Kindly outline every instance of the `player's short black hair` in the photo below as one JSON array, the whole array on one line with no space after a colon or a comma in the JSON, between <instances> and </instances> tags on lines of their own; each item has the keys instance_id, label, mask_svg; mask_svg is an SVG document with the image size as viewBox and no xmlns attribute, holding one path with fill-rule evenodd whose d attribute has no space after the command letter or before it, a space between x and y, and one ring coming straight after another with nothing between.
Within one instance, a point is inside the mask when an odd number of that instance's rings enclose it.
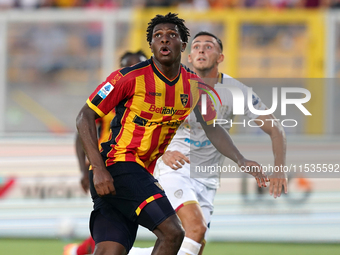
<instances>
[{"instance_id":1,"label":"player's short black hair","mask_svg":"<svg viewBox=\"0 0 340 255\"><path fill-rule=\"evenodd\" d=\"M194 39L199 36L205 35L210 36L214 38L215 38L219 45L221 49L222 52L223 50L223 46L222 42L218 37L211 33L206 31L201 31L199 32L195 35L193 39Z\"/></svg>"},{"instance_id":2,"label":"player's short black hair","mask_svg":"<svg viewBox=\"0 0 340 255\"><path fill-rule=\"evenodd\" d=\"M128 51L123 54L120 59L120 66L123 66L123 60L128 57L136 55L136 56L141 57L145 57L143 58L147 59L147 57L145 53L141 50L140 50L136 52L134 52Z\"/></svg>"},{"instance_id":3,"label":"player's short black hair","mask_svg":"<svg viewBox=\"0 0 340 255\"><path fill-rule=\"evenodd\" d=\"M152 40L152 35L154 27L159 24L165 23L169 23L177 25L180 35L182 41L187 43L190 36L190 32L188 28L187 28L184 23L186 21L178 17L178 14L169 12L169 13L164 16L165 15L156 15L148 24L146 38L147 36L147 42L150 44Z\"/></svg>"}]
</instances>

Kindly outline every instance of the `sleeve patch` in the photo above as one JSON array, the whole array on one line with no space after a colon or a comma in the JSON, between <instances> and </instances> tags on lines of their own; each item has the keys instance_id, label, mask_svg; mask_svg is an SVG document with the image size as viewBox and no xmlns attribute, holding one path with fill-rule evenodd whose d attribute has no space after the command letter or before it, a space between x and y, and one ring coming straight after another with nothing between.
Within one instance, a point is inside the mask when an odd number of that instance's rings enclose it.
<instances>
[{"instance_id":1,"label":"sleeve patch","mask_svg":"<svg viewBox=\"0 0 340 255\"><path fill-rule=\"evenodd\" d=\"M98 91L97 95L98 94L102 99L105 99L111 92L114 88L112 84L108 82Z\"/></svg>"},{"instance_id":2,"label":"sleeve patch","mask_svg":"<svg viewBox=\"0 0 340 255\"><path fill-rule=\"evenodd\" d=\"M254 106L258 104L259 102L259 98L257 96L253 94L252 97L252 102Z\"/></svg>"}]
</instances>

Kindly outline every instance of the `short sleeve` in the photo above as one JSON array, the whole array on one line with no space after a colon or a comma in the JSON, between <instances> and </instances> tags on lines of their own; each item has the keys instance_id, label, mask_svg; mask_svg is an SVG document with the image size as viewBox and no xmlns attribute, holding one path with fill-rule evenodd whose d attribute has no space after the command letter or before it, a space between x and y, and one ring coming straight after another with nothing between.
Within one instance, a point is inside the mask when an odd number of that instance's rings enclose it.
<instances>
[{"instance_id":1,"label":"short sleeve","mask_svg":"<svg viewBox=\"0 0 340 255\"><path fill-rule=\"evenodd\" d=\"M99 85L86 101L89 107L97 113L101 117L105 116L112 110L122 101L125 99L132 97L134 89L135 83L135 79L130 76L124 76L117 70L109 75L105 81Z\"/></svg>"},{"instance_id":2,"label":"short sleeve","mask_svg":"<svg viewBox=\"0 0 340 255\"><path fill-rule=\"evenodd\" d=\"M262 101L258 95L254 92L252 92L252 103L253 107L257 110L264 110L267 108L265 104ZM243 91L245 99L244 101L245 103L245 115L250 119L255 119L259 116L258 115L251 112L248 106L248 91L249 90L245 89ZM246 85L245 88L247 88Z\"/></svg>"}]
</instances>

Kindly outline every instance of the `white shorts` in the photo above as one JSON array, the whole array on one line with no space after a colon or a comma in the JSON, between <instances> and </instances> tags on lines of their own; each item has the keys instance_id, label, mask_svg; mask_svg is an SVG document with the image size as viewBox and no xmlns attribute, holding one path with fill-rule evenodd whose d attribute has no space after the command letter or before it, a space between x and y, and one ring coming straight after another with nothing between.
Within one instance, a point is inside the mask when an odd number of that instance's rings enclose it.
<instances>
[{"instance_id":1,"label":"white shorts","mask_svg":"<svg viewBox=\"0 0 340 255\"><path fill-rule=\"evenodd\" d=\"M190 178L190 164L185 164L180 170L173 170L169 167L160 159L156 165L155 174L155 178L157 178L160 184L164 189L167 196L171 204L175 210L177 212L182 206L193 203L198 203L201 208L206 222L208 226L210 222L214 207L213 205L213 201L216 193L216 189L209 188L200 182L195 179Z\"/></svg>"}]
</instances>

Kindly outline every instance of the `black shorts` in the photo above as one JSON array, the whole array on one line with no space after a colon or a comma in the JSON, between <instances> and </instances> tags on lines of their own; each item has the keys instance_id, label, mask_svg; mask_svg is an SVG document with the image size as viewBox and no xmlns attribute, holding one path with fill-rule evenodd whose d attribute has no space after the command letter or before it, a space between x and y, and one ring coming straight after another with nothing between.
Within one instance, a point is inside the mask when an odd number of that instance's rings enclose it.
<instances>
[{"instance_id":1,"label":"black shorts","mask_svg":"<svg viewBox=\"0 0 340 255\"><path fill-rule=\"evenodd\" d=\"M119 162L107 168L114 180L114 184L116 191L116 195L107 195L100 198L97 194L93 184L93 172L89 170L90 188L91 194L94 204L94 210L91 215L90 224L90 229L92 236L96 243L104 241L115 241L125 246L127 252L131 249L137 233L138 225L142 225L152 231L167 218L175 213L163 190L156 179L140 165L134 162Z\"/></svg>"}]
</instances>

